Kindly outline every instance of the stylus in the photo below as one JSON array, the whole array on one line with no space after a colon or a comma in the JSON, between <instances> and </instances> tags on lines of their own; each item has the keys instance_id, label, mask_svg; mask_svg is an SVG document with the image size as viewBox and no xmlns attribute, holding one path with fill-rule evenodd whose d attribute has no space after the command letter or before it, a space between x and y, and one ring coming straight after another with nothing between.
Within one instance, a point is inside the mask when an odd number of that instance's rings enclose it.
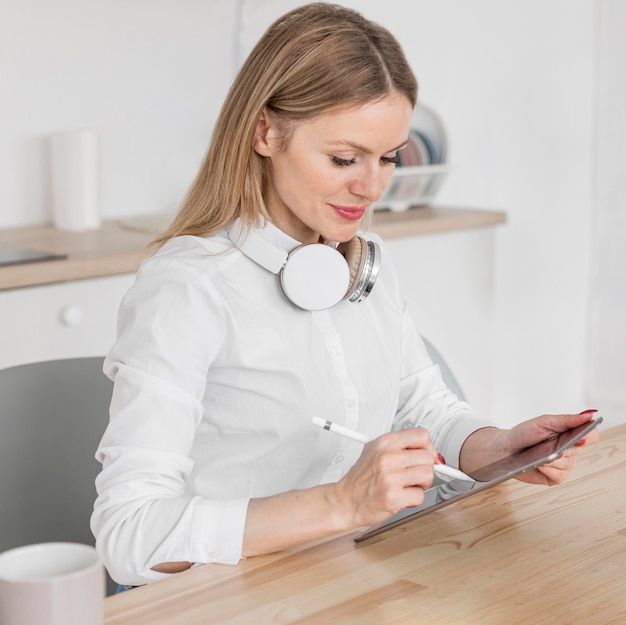
<instances>
[{"instance_id":1,"label":"stylus","mask_svg":"<svg viewBox=\"0 0 626 625\"><path fill-rule=\"evenodd\" d=\"M365 444L371 440L368 436L360 432L347 428L343 426L316 416L313 416L310 421L315 425L321 428L335 433L360 443ZM437 476L444 481L448 482L454 480L462 480L474 482L475 480L461 471L447 465L441 464L434 464L434 471Z\"/></svg>"}]
</instances>

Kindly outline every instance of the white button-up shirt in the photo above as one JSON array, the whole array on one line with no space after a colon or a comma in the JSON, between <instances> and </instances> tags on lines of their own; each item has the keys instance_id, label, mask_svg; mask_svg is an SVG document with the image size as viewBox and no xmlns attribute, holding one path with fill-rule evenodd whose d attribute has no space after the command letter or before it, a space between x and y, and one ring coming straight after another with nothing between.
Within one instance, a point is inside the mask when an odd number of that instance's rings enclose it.
<instances>
[{"instance_id":1,"label":"white button-up shirt","mask_svg":"<svg viewBox=\"0 0 626 625\"><path fill-rule=\"evenodd\" d=\"M436 447L451 464L457 464L462 443L471 432L492 423L478 418L444 386L438 368L432 364L405 305L392 264L381 240L382 259L378 278L370 296L360 304L343 301L329 310L310 312L296 307L283 295L278 277L249 259L222 234L207 238L184 236L167 242L156 255L144 261L120 308L117 341L105 360L105 373L115 382L109 422L96 456L103 466L96 483L98 494L91 522L98 548L111 576L121 584L142 584L164 576L151 570L155 564L174 561L235 563L240 559L248 500L339 480L358 459L363 445L311 425L313 414L374 437L388 431L420 425L428 429ZM270 224L257 232L287 252L300 244Z\"/></svg>"}]
</instances>

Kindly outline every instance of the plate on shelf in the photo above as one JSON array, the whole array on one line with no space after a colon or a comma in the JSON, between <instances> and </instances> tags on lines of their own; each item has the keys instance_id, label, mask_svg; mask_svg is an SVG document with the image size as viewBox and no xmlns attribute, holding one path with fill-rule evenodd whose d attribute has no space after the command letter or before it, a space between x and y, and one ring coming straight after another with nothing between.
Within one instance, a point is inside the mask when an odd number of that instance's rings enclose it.
<instances>
[{"instance_id":1,"label":"plate on shelf","mask_svg":"<svg viewBox=\"0 0 626 625\"><path fill-rule=\"evenodd\" d=\"M431 164L444 164L447 160L448 144L446 131L443 122L437 113L431 108L419 102L412 115L411 128L417 131L428 144L432 152L432 157Z\"/></svg>"},{"instance_id":2,"label":"plate on shelf","mask_svg":"<svg viewBox=\"0 0 626 625\"><path fill-rule=\"evenodd\" d=\"M449 170L448 165L426 165L411 167L399 167L395 170L389 185L381 197L373 206L373 211L384 210L390 210L396 212L404 211L412 207L423 206L430 204Z\"/></svg>"},{"instance_id":3,"label":"plate on shelf","mask_svg":"<svg viewBox=\"0 0 626 625\"><path fill-rule=\"evenodd\" d=\"M373 210L404 211L411 207L427 205L431 203L448 172L448 168L446 164L448 148L444 124L433 109L420 103L413 113L407 146L398 152L399 162L394 171L389 185L381 197L373 206Z\"/></svg>"}]
</instances>

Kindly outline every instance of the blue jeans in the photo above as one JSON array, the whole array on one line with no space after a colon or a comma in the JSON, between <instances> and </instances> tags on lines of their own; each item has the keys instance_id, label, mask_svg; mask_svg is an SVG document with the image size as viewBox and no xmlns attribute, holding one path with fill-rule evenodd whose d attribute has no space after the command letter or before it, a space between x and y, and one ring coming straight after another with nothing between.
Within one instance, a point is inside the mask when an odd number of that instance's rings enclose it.
<instances>
[{"instance_id":1,"label":"blue jeans","mask_svg":"<svg viewBox=\"0 0 626 625\"><path fill-rule=\"evenodd\" d=\"M136 588L136 586L128 585L118 585L115 594L119 594L134 588Z\"/></svg>"}]
</instances>

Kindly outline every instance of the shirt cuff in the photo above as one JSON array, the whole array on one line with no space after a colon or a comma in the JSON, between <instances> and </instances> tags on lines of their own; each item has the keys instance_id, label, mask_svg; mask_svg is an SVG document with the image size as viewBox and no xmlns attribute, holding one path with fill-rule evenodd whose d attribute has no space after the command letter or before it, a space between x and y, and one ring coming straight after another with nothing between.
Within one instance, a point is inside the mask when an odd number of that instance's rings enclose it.
<instances>
[{"instance_id":1,"label":"shirt cuff","mask_svg":"<svg viewBox=\"0 0 626 625\"><path fill-rule=\"evenodd\" d=\"M243 539L249 498L216 502L201 499L195 511L191 538L192 560L197 563L210 563L237 564L242 556Z\"/></svg>"},{"instance_id":2,"label":"shirt cuff","mask_svg":"<svg viewBox=\"0 0 626 625\"><path fill-rule=\"evenodd\" d=\"M477 417L460 420L453 428L445 432L444 439L437 447L438 451L443 455L449 465L458 468L460 463L460 455L461 449L467 438L476 431L488 427L497 427L494 423L486 419Z\"/></svg>"}]
</instances>

